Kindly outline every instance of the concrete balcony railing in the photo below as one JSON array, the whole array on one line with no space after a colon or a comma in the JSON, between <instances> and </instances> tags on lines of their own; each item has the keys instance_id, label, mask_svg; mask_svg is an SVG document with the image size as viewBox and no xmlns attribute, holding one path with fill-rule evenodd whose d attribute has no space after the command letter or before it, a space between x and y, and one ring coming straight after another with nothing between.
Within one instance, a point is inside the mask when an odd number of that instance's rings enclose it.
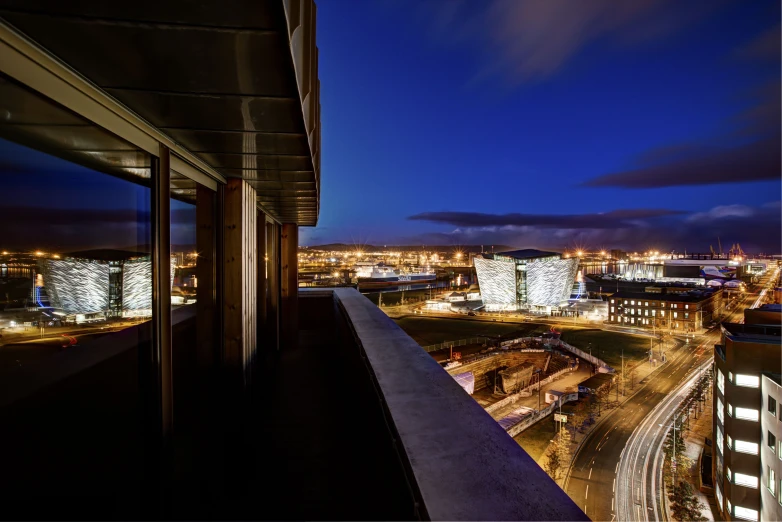
<instances>
[{"instance_id":1,"label":"concrete balcony railing","mask_svg":"<svg viewBox=\"0 0 782 522\"><path fill-rule=\"evenodd\" d=\"M351 412L358 419L374 414L364 409L374 409L382 415L381 429L370 434L375 441L392 450L394 458L383 462L399 471L377 469L377 474L392 474L405 478L410 508L401 516L437 520L589 520L586 516L521 447L411 338L380 310L354 289L341 288L330 290L300 290L302 351L324 343L336 349L335 357L339 357L367 385L355 389L367 391L363 409ZM363 514L370 518L387 518L391 514L378 505L376 512ZM350 438L359 438L370 433L350 432Z\"/></svg>"}]
</instances>

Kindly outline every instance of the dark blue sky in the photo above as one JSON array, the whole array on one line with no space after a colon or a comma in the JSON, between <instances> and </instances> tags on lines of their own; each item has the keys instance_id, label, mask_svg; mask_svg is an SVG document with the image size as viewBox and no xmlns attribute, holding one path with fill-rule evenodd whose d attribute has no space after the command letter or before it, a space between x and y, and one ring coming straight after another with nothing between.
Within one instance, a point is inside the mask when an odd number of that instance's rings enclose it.
<instances>
[{"instance_id":1,"label":"dark blue sky","mask_svg":"<svg viewBox=\"0 0 782 522\"><path fill-rule=\"evenodd\" d=\"M319 227L301 229L300 242L306 245L340 242L355 244L503 244L520 248L609 248L708 251L709 245L740 243L748 251L782 252L780 137L780 2L776 0L734 1L616 0L319 0L317 27L322 113L322 188ZM59 250L138 244L138 224L148 220L147 189L0 140L1 248L36 248L43 243ZM174 202L174 244L194 243L194 208Z\"/></svg>"},{"instance_id":2,"label":"dark blue sky","mask_svg":"<svg viewBox=\"0 0 782 522\"><path fill-rule=\"evenodd\" d=\"M522 247L648 247L708 250L710 244L739 242L746 248L780 251L780 4L777 0L749 2L601 1L584 2L504 0L481 2L451 0L358 2L322 0L318 4L318 37L322 112L322 205L318 228L301 230L303 245L335 241L354 243L501 243Z\"/></svg>"}]
</instances>

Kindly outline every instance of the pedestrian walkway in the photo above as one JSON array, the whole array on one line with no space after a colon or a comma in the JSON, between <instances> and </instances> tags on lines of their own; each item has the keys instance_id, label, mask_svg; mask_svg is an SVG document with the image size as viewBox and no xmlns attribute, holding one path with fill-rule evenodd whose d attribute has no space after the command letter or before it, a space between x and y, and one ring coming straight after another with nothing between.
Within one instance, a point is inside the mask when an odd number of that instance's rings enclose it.
<instances>
[{"instance_id":1,"label":"pedestrian walkway","mask_svg":"<svg viewBox=\"0 0 782 522\"><path fill-rule=\"evenodd\" d=\"M694 464L687 470L682 479L690 483L693 487L696 497L703 507L701 511L703 516L710 521L720 520L716 500L713 494L707 494L700 491L700 477L699 458L704 447L706 438L712 439L712 398L713 394L709 394L708 398L703 405L703 411L698 413L698 419L691 415L689 421L689 428L684 431L685 447L685 454ZM705 450L710 452L710 447Z\"/></svg>"}]
</instances>

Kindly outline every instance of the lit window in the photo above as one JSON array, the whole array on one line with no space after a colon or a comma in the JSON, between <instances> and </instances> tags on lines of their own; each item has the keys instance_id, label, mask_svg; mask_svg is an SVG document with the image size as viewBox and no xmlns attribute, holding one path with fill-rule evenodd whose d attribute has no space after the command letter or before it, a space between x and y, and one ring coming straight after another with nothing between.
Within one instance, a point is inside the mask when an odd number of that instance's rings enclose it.
<instances>
[{"instance_id":1,"label":"lit window","mask_svg":"<svg viewBox=\"0 0 782 522\"><path fill-rule=\"evenodd\" d=\"M723 395L724 395L724 376L721 371L717 368L717 384L718 388Z\"/></svg>"},{"instance_id":2,"label":"lit window","mask_svg":"<svg viewBox=\"0 0 782 522\"><path fill-rule=\"evenodd\" d=\"M736 418L746 420L754 421L758 421L759 417L759 411L754 409L745 408L739 407L735 407L735 414Z\"/></svg>"},{"instance_id":3,"label":"lit window","mask_svg":"<svg viewBox=\"0 0 782 522\"><path fill-rule=\"evenodd\" d=\"M734 517L740 518L751 521L758 521L758 511L756 510L746 508L739 506L735 506Z\"/></svg>"},{"instance_id":4,"label":"lit window","mask_svg":"<svg viewBox=\"0 0 782 522\"><path fill-rule=\"evenodd\" d=\"M628 302L627 300L624 300L624 303L625 305L629 303Z\"/></svg>"},{"instance_id":5,"label":"lit window","mask_svg":"<svg viewBox=\"0 0 782 522\"><path fill-rule=\"evenodd\" d=\"M615 300L613 299L610 300L611 304L614 304L615 302Z\"/></svg>"},{"instance_id":6,"label":"lit window","mask_svg":"<svg viewBox=\"0 0 782 522\"><path fill-rule=\"evenodd\" d=\"M631 316L632 315L634 315L635 311L634 309L630 309Z\"/></svg>"},{"instance_id":7,"label":"lit window","mask_svg":"<svg viewBox=\"0 0 782 522\"><path fill-rule=\"evenodd\" d=\"M663 310L661 310L661 316L664 317L665 315L665 311Z\"/></svg>"},{"instance_id":8,"label":"lit window","mask_svg":"<svg viewBox=\"0 0 782 522\"><path fill-rule=\"evenodd\" d=\"M685 304L685 309L689 309L689 304Z\"/></svg>"},{"instance_id":9,"label":"lit window","mask_svg":"<svg viewBox=\"0 0 782 522\"><path fill-rule=\"evenodd\" d=\"M772 496L776 496L776 483L775 470L768 466L767 468L768 474L767 487L772 495Z\"/></svg>"},{"instance_id":10,"label":"lit window","mask_svg":"<svg viewBox=\"0 0 782 522\"><path fill-rule=\"evenodd\" d=\"M631 305L635 305L635 301L633 300L631 300Z\"/></svg>"},{"instance_id":11,"label":"lit window","mask_svg":"<svg viewBox=\"0 0 782 522\"><path fill-rule=\"evenodd\" d=\"M678 316L678 312L673 312L673 317L675 320Z\"/></svg>"},{"instance_id":12,"label":"lit window","mask_svg":"<svg viewBox=\"0 0 782 522\"><path fill-rule=\"evenodd\" d=\"M728 415L732 417L733 415L733 407L729 402L727 405L727 409Z\"/></svg>"},{"instance_id":13,"label":"lit window","mask_svg":"<svg viewBox=\"0 0 782 522\"><path fill-rule=\"evenodd\" d=\"M734 383L734 379L733 374L732 372L729 372L728 379L729 382Z\"/></svg>"},{"instance_id":14,"label":"lit window","mask_svg":"<svg viewBox=\"0 0 782 522\"><path fill-rule=\"evenodd\" d=\"M723 441L723 437L721 428L718 425L717 430L717 435L716 439L717 449L721 455L723 452L723 447L722 449Z\"/></svg>"},{"instance_id":15,"label":"lit window","mask_svg":"<svg viewBox=\"0 0 782 522\"><path fill-rule=\"evenodd\" d=\"M646 302L645 301L644 306L648 306L647 307L650 305L648 304L650 303Z\"/></svg>"},{"instance_id":16,"label":"lit window","mask_svg":"<svg viewBox=\"0 0 782 522\"><path fill-rule=\"evenodd\" d=\"M717 401L717 415L720 422L724 425L724 407L722 402L720 398L718 396Z\"/></svg>"},{"instance_id":17,"label":"lit window","mask_svg":"<svg viewBox=\"0 0 782 522\"><path fill-rule=\"evenodd\" d=\"M615 311L615 307L613 306L611 306L611 313L614 313Z\"/></svg>"},{"instance_id":18,"label":"lit window","mask_svg":"<svg viewBox=\"0 0 782 522\"><path fill-rule=\"evenodd\" d=\"M782 439L778 439L780 440L777 440L777 454L781 461L782 459Z\"/></svg>"},{"instance_id":19,"label":"lit window","mask_svg":"<svg viewBox=\"0 0 782 522\"><path fill-rule=\"evenodd\" d=\"M613 321L614 321L615 317L616 316L611 315L611 316L610 320Z\"/></svg>"},{"instance_id":20,"label":"lit window","mask_svg":"<svg viewBox=\"0 0 782 522\"><path fill-rule=\"evenodd\" d=\"M653 309L651 312L652 312L652 317L655 317L656 315L656 310Z\"/></svg>"},{"instance_id":21,"label":"lit window","mask_svg":"<svg viewBox=\"0 0 782 522\"><path fill-rule=\"evenodd\" d=\"M631 323L635 324L633 323L635 323L635 319L633 318L631 318Z\"/></svg>"},{"instance_id":22,"label":"lit window","mask_svg":"<svg viewBox=\"0 0 782 522\"><path fill-rule=\"evenodd\" d=\"M770 449L771 449L772 453L775 452L776 442L776 438L774 434L770 431L768 431L767 434L767 444Z\"/></svg>"},{"instance_id":23,"label":"lit window","mask_svg":"<svg viewBox=\"0 0 782 522\"><path fill-rule=\"evenodd\" d=\"M735 440L734 445L734 450L738 452L756 455L758 454L758 444L746 441Z\"/></svg>"},{"instance_id":24,"label":"lit window","mask_svg":"<svg viewBox=\"0 0 782 522\"><path fill-rule=\"evenodd\" d=\"M756 376L747 375L743 374L736 374L735 379L735 384L739 386L743 386L747 387L758 388L759 386L759 378Z\"/></svg>"},{"instance_id":25,"label":"lit window","mask_svg":"<svg viewBox=\"0 0 782 522\"><path fill-rule=\"evenodd\" d=\"M727 506L727 510L729 515L732 515L732 505L729 498L726 499Z\"/></svg>"},{"instance_id":26,"label":"lit window","mask_svg":"<svg viewBox=\"0 0 782 522\"><path fill-rule=\"evenodd\" d=\"M727 467L726 470L726 476L728 480L728 482L732 482L732 475L731 471L729 467Z\"/></svg>"},{"instance_id":27,"label":"lit window","mask_svg":"<svg viewBox=\"0 0 782 522\"><path fill-rule=\"evenodd\" d=\"M767 410L772 416L776 416L777 403L775 399L769 395L768 397Z\"/></svg>"},{"instance_id":28,"label":"lit window","mask_svg":"<svg viewBox=\"0 0 782 522\"><path fill-rule=\"evenodd\" d=\"M721 511L723 508L723 496L719 484L717 484L716 489L716 496L718 501L718 505Z\"/></svg>"},{"instance_id":29,"label":"lit window","mask_svg":"<svg viewBox=\"0 0 782 522\"><path fill-rule=\"evenodd\" d=\"M684 318L687 319L689 318L689 313L684 313Z\"/></svg>"},{"instance_id":30,"label":"lit window","mask_svg":"<svg viewBox=\"0 0 782 522\"><path fill-rule=\"evenodd\" d=\"M758 477L744 474L742 473L734 473L734 483L741 486L753 488L757 489L758 485Z\"/></svg>"}]
</instances>

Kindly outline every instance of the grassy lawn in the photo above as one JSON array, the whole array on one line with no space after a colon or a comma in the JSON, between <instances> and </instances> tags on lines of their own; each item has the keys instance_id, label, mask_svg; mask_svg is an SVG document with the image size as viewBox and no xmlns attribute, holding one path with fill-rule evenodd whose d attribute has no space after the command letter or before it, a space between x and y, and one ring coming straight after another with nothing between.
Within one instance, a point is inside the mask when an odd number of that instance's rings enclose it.
<instances>
[{"instance_id":1,"label":"grassy lawn","mask_svg":"<svg viewBox=\"0 0 782 522\"><path fill-rule=\"evenodd\" d=\"M518 333L519 336L527 336L542 332L548 331L549 327L545 325L529 324L517 324L468 320L419 317L405 317L395 320L402 329L422 346L480 336L492 336L512 334Z\"/></svg>"},{"instance_id":2,"label":"grassy lawn","mask_svg":"<svg viewBox=\"0 0 782 522\"><path fill-rule=\"evenodd\" d=\"M621 333L605 331L594 329L576 329L561 325L556 325L557 330L562 332L562 340L588 353L590 342L592 347L592 354L599 357L612 367L617 368L621 367L621 354L624 349L625 363L632 361L646 360L650 344L649 338Z\"/></svg>"},{"instance_id":3,"label":"grassy lawn","mask_svg":"<svg viewBox=\"0 0 782 522\"><path fill-rule=\"evenodd\" d=\"M545 452L550 442L555 434L556 424L552 414L538 422L514 437L514 440L537 462ZM562 413L572 413L577 402L565 403L562 407Z\"/></svg>"}]
</instances>

